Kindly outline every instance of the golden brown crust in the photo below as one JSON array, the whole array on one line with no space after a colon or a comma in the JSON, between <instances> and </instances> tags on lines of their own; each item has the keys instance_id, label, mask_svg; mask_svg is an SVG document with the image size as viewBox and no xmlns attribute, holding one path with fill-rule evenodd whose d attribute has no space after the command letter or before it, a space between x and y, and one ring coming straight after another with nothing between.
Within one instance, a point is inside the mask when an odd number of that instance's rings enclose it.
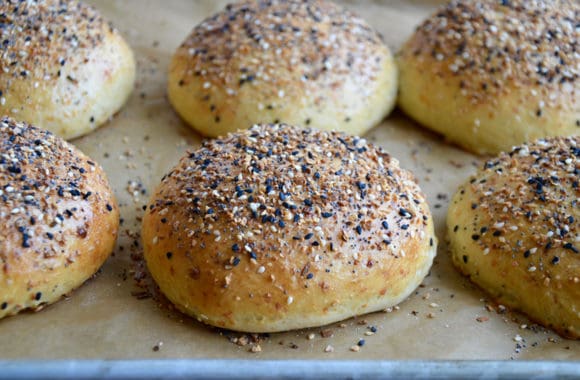
<instances>
[{"instance_id":1,"label":"golden brown crust","mask_svg":"<svg viewBox=\"0 0 580 380\"><path fill-rule=\"evenodd\" d=\"M282 125L259 125L247 131L204 143L201 149L186 156L164 178L152 197L143 221L142 235L146 260L151 273L163 292L182 310L206 323L235 330L258 332L277 331L321 325L394 305L408 296L423 279L431 265L436 245L431 216L425 198L409 172L401 169L395 159L362 139L333 132L319 132Z\"/></svg>"},{"instance_id":2,"label":"golden brown crust","mask_svg":"<svg viewBox=\"0 0 580 380\"><path fill-rule=\"evenodd\" d=\"M570 338L580 338L580 216L579 208L580 137L540 140L531 144L522 146L491 160L457 192L450 207L447 223L453 261L460 270L501 302L525 312L533 319Z\"/></svg>"},{"instance_id":3,"label":"golden brown crust","mask_svg":"<svg viewBox=\"0 0 580 380\"><path fill-rule=\"evenodd\" d=\"M200 23L176 51L170 67L169 82L169 96L173 105L183 118L196 129L205 135L216 136L248 127L254 123L279 121L329 130L334 129L360 134L377 124L393 108L396 92L396 68L391 54L377 33L361 18L328 1L315 0L305 1L273 1L249 0L229 5L222 11Z\"/></svg>"},{"instance_id":4,"label":"golden brown crust","mask_svg":"<svg viewBox=\"0 0 580 380\"><path fill-rule=\"evenodd\" d=\"M62 296L80 285L96 272L112 251L116 240L119 218L116 202L103 172L99 166L75 148L49 132L4 117L0 122L0 224L4 226L0 230L0 318L15 314L24 309L36 309L59 300Z\"/></svg>"},{"instance_id":5,"label":"golden brown crust","mask_svg":"<svg viewBox=\"0 0 580 380\"><path fill-rule=\"evenodd\" d=\"M47 129L65 138L72 138L85 134L105 122L113 113L117 112L128 97L132 89L135 75L135 63L130 49L115 29L93 8L77 1L65 0L50 0L25 2L8 0L0 3L1 44L0 49L0 62L3 70L0 74L0 109L2 113Z\"/></svg>"},{"instance_id":6,"label":"golden brown crust","mask_svg":"<svg viewBox=\"0 0 580 380\"><path fill-rule=\"evenodd\" d=\"M577 134L580 130L580 57L578 53L580 34L577 22L580 17L580 3L572 0L516 0L504 1L486 0L482 1L452 0L418 27L416 31L403 47L398 56L401 83L399 104L410 115L423 124L443 134L454 142L478 153L495 153L540 137Z\"/></svg>"}]
</instances>

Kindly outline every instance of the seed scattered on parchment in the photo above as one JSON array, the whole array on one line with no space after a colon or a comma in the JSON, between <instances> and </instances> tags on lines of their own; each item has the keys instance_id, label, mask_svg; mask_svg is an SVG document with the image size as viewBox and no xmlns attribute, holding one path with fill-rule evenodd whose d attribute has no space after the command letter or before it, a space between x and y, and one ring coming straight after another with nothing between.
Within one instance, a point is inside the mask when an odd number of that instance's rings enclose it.
<instances>
[{"instance_id":1,"label":"seed scattered on parchment","mask_svg":"<svg viewBox=\"0 0 580 380\"><path fill-rule=\"evenodd\" d=\"M359 352L360 350L360 346L356 345L354 345L350 347L350 351L355 352Z\"/></svg>"},{"instance_id":2,"label":"seed scattered on parchment","mask_svg":"<svg viewBox=\"0 0 580 380\"><path fill-rule=\"evenodd\" d=\"M313 340L315 338L315 334L313 333L311 333L307 335L307 339L309 340Z\"/></svg>"},{"instance_id":3,"label":"seed scattered on parchment","mask_svg":"<svg viewBox=\"0 0 580 380\"><path fill-rule=\"evenodd\" d=\"M322 331L321 329L320 335L324 338L329 338L333 336L333 331L330 329L323 329Z\"/></svg>"},{"instance_id":4,"label":"seed scattered on parchment","mask_svg":"<svg viewBox=\"0 0 580 380\"><path fill-rule=\"evenodd\" d=\"M155 345L153 346L152 350L155 352L161 351L160 350L163 345L163 342L161 341L159 342Z\"/></svg>"},{"instance_id":5,"label":"seed scattered on parchment","mask_svg":"<svg viewBox=\"0 0 580 380\"><path fill-rule=\"evenodd\" d=\"M334 347L331 345L327 345L324 350L325 353L329 353L334 352Z\"/></svg>"},{"instance_id":6,"label":"seed scattered on parchment","mask_svg":"<svg viewBox=\"0 0 580 380\"><path fill-rule=\"evenodd\" d=\"M477 317L476 320L477 322L481 322L480 323L489 321L489 318L485 316L480 316L482 317Z\"/></svg>"},{"instance_id":7,"label":"seed scattered on parchment","mask_svg":"<svg viewBox=\"0 0 580 380\"><path fill-rule=\"evenodd\" d=\"M384 310L385 313L390 313L394 311L398 311L400 308L399 306L396 306L392 307L388 307L385 309Z\"/></svg>"},{"instance_id":8,"label":"seed scattered on parchment","mask_svg":"<svg viewBox=\"0 0 580 380\"><path fill-rule=\"evenodd\" d=\"M262 350L261 346L258 344L254 344L256 345L252 345L250 349L250 352L255 353L261 352Z\"/></svg>"}]
</instances>

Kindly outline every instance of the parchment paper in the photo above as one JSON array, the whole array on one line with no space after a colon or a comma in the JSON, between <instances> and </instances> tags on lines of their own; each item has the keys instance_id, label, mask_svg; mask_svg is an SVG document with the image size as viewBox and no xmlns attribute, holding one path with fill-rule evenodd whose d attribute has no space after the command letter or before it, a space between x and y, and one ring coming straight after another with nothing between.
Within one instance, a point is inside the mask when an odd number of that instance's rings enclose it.
<instances>
[{"instance_id":1,"label":"parchment paper","mask_svg":"<svg viewBox=\"0 0 580 380\"><path fill-rule=\"evenodd\" d=\"M0 321L0 359L119 359L142 358L349 359L580 359L580 342L566 340L533 324L517 313L497 313L484 294L459 275L452 267L446 249L444 223L449 197L482 160L448 144L439 137L421 128L397 111L367 135L369 140L385 148L402 162L402 166L415 172L428 196L441 243L433 269L416 293L390 313L375 313L325 327L270 335L260 341L261 352L251 353L252 344L241 346L229 341L244 335L212 329L159 305L154 299L140 299L131 293L139 292L132 278L134 263L130 256L140 253L138 234L143 205L162 176L186 150L199 146L200 136L188 128L174 113L166 98L166 71L172 53L196 23L224 6L225 1L129 0L94 0L93 4L120 29L134 49L138 63L138 79L136 88L127 106L104 127L89 136L72 141L106 169L121 205L123 225L117 248L100 273L66 299L38 313L26 313ZM343 1L344 5L358 12L383 34L388 45L395 52L414 28L440 1ZM366 343L356 353L349 349L362 338ZM330 329L332 337L322 337L320 331ZM373 336L364 335L374 325L377 330ZM332 353L323 352L329 344L335 349Z\"/></svg>"}]
</instances>

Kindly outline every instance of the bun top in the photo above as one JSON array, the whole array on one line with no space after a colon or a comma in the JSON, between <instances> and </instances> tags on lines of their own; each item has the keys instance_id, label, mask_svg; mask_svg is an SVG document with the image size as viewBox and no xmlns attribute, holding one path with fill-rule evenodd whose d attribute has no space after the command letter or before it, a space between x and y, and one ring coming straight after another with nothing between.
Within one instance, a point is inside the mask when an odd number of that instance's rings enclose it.
<instances>
[{"instance_id":1,"label":"bun top","mask_svg":"<svg viewBox=\"0 0 580 380\"><path fill-rule=\"evenodd\" d=\"M10 262L10 254L18 256L20 252L34 250L38 255L29 257L33 261L43 260L47 264L55 255L65 252L73 261L78 252L68 252L66 248L72 240L84 239L87 235L89 224L96 223L96 215L112 213L116 209L116 205L112 199L100 168L72 146L51 133L4 117L0 122L0 222L2 226L0 230L0 263ZM24 266L30 260L26 260L16 260Z\"/></svg>"},{"instance_id":2,"label":"bun top","mask_svg":"<svg viewBox=\"0 0 580 380\"><path fill-rule=\"evenodd\" d=\"M580 96L578 83L580 72L580 29L577 24L580 19L580 2L572 0L485 0L481 1L453 0L420 25L405 47L402 54L411 57L418 57L429 62L429 67L443 77L455 77L466 78L458 81L459 90L475 103L486 101L515 88L526 87L545 95L539 105L537 113L541 114L543 107L552 103L556 106L563 101L556 94L565 93L569 96Z\"/></svg>"},{"instance_id":3,"label":"bun top","mask_svg":"<svg viewBox=\"0 0 580 380\"><path fill-rule=\"evenodd\" d=\"M149 211L165 217L162 223L167 223L180 243L194 246L203 242L202 248L214 247L219 251L218 256L230 258L230 266L240 261L239 256L248 255L262 265L276 261L278 257L292 257L300 251L307 254L335 251L395 256L405 255L401 248L417 247L429 239L427 225L432 222L425 198L410 173L400 168L398 162L380 149L367 144L366 140L337 133L295 128L284 124L257 125L246 131L230 135L224 138L205 142L199 150L186 156L165 178L150 202ZM329 265L330 260L316 265Z\"/></svg>"},{"instance_id":4,"label":"bun top","mask_svg":"<svg viewBox=\"0 0 580 380\"><path fill-rule=\"evenodd\" d=\"M512 152L500 154L499 158L486 162L483 169L473 177L467 187L475 194L471 207L478 215L478 223L483 227L470 237L484 248L484 254L492 249L507 255L516 255L527 263L529 272L538 272L539 276L548 275L556 264L567 275L564 279L579 282L578 272L580 259L580 216L578 201L580 194L579 176L580 172L580 137L539 140L534 143L515 148Z\"/></svg>"},{"instance_id":5,"label":"bun top","mask_svg":"<svg viewBox=\"0 0 580 380\"><path fill-rule=\"evenodd\" d=\"M68 0L16 1L0 1L0 26L1 50L0 63L4 70L1 76L10 76L15 80L25 80L31 78L36 81L51 81L66 75L76 67L87 63L89 53L97 46L101 45L107 33L116 33L110 24L106 23L95 9L82 3ZM71 74L66 77L71 82L77 81ZM8 88L0 88L0 91L6 92Z\"/></svg>"},{"instance_id":6,"label":"bun top","mask_svg":"<svg viewBox=\"0 0 580 380\"><path fill-rule=\"evenodd\" d=\"M330 2L318 0L304 1L259 0L255 1L243 1L229 5L222 11L200 23L181 46L177 53L187 62L187 69L183 73L180 85L186 84L196 76L206 81L203 88L208 89L212 86L223 87L231 97L243 86L264 86L260 89L274 99L284 98L285 94L295 91L297 96L308 90L317 91L339 87L347 78L356 77L361 93L381 72L385 57L390 55L380 36L362 19Z\"/></svg>"}]
</instances>

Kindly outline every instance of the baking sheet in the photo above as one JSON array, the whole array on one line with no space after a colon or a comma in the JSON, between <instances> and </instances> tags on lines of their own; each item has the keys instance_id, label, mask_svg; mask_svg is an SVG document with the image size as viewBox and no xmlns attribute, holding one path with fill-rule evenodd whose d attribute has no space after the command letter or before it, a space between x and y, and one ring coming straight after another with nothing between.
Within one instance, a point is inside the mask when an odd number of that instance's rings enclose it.
<instances>
[{"instance_id":1,"label":"baking sheet","mask_svg":"<svg viewBox=\"0 0 580 380\"><path fill-rule=\"evenodd\" d=\"M153 298L141 299L137 295L141 290L133 282L134 258L140 251L138 234L143 205L162 176L187 150L199 146L201 138L181 121L172 110L166 98L166 71L172 53L196 23L224 6L225 1L129 0L90 1L120 29L134 49L138 64L137 86L127 106L104 127L91 135L72 142L104 167L120 202L123 223L117 248L100 273L66 299L38 313L26 313L0 321L0 359L133 359L137 358L314 359L352 360L445 359L539 359L580 360L580 342L565 340L549 331L532 324L524 317L514 313L497 313L485 295L456 273L450 262L444 241L444 222L449 199L457 187L481 163L481 159L443 142L440 137L422 129L397 111L367 135L367 139L383 147L401 161L402 166L415 172L429 199L441 243L433 269L417 292L392 312L376 313L320 328L273 334L247 346L231 343L244 335L209 328L164 306ZM343 1L344 5L358 12L383 34L388 45L395 51L415 27L440 1ZM362 338L366 344L356 353L349 349ZM374 325L378 331L372 336L364 335ZM334 348L334 352L324 352L328 344ZM261 352L250 352L257 343Z\"/></svg>"}]
</instances>

